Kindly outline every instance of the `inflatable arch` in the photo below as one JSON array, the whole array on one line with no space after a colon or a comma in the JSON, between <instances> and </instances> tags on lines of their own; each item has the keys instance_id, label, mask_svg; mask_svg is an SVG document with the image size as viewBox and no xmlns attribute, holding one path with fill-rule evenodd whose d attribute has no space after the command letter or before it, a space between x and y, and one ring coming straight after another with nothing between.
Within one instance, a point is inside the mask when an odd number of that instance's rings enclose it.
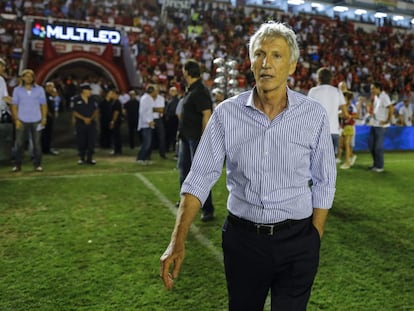
<instances>
[{"instance_id":1,"label":"inflatable arch","mask_svg":"<svg viewBox=\"0 0 414 311\"><path fill-rule=\"evenodd\" d=\"M45 40L44 45L44 63L36 69L36 79L38 84L43 84L57 71L61 68L75 62L84 62L89 63L97 67L104 72L112 81L116 85L114 86L122 92L129 90L129 85L121 71L114 63L112 60L112 46L108 45L102 55L80 51L59 55L56 54L53 48L48 40Z\"/></svg>"}]
</instances>

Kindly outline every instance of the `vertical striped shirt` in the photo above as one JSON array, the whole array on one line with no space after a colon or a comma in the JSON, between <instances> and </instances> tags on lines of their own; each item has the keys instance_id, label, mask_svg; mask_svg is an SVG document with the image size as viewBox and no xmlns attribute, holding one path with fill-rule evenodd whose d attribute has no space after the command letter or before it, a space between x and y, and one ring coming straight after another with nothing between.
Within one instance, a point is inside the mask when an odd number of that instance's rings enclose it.
<instances>
[{"instance_id":1,"label":"vertical striped shirt","mask_svg":"<svg viewBox=\"0 0 414 311\"><path fill-rule=\"evenodd\" d=\"M303 219L312 215L313 208L330 209L333 203L336 179L336 166L328 119L324 108L317 101L287 88L288 100L288 107L272 121L253 105L253 89L226 100L215 109L204 132L193 161L191 169L181 188L181 193L189 193L197 197L201 202L205 201L211 188L221 175L224 161L226 165L228 197L227 208L231 213L241 218L258 223L273 223L289 219Z\"/></svg>"}]
</instances>

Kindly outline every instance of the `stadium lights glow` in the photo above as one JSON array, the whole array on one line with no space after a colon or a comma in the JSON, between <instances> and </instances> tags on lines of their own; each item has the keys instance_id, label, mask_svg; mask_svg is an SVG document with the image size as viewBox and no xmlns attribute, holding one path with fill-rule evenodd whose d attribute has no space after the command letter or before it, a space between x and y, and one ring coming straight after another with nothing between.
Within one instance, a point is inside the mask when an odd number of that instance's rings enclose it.
<instances>
[{"instance_id":1,"label":"stadium lights glow","mask_svg":"<svg viewBox=\"0 0 414 311\"><path fill-rule=\"evenodd\" d=\"M393 17L394 22L395 21L399 21L404 20L404 17L399 15L397 15Z\"/></svg>"},{"instance_id":2,"label":"stadium lights glow","mask_svg":"<svg viewBox=\"0 0 414 311\"><path fill-rule=\"evenodd\" d=\"M336 12L340 12L342 13L348 11L348 7L342 6L336 6L332 9Z\"/></svg>"},{"instance_id":3,"label":"stadium lights glow","mask_svg":"<svg viewBox=\"0 0 414 311\"><path fill-rule=\"evenodd\" d=\"M300 5L304 4L304 0L289 0L286 2L290 5Z\"/></svg>"},{"instance_id":4,"label":"stadium lights glow","mask_svg":"<svg viewBox=\"0 0 414 311\"><path fill-rule=\"evenodd\" d=\"M323 7L323 5L319 3L313 2L311 4L312 9L313 8L319 9Z\"/></svg>"},{"instance_id":5,"label":"stadium lights glow","mask_svg":"<svg viewBox=\"0 0 414 311\"><path fill-rule=\"evenodd\" d=\"M362 15L367 14L367 11L363 9L358 9L353 12L357 15Z\"/></svg>"},{"instance_id":6,"label":"stadium lights glow","mask_svg":"<svg viewBox=\"0 0 414 311\"><path fill-rule=\"evenodd\" d=\"M387 14L385 13L380 12L376 12L374 15L375 18L382 18L387 17Z\"/></svg>"}]
</instances>

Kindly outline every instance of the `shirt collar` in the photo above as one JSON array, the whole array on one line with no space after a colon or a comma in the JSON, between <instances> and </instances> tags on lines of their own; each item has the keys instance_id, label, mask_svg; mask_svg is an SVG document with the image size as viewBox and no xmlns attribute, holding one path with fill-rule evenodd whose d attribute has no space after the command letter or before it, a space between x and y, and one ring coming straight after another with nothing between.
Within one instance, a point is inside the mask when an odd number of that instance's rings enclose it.
<instances>
[{"instance_id":1,"label":"shirt collar","mask_svg":"<svg viewBox=\"0 0 414 311\"><path fill-rule=\"evenodd\" d=\"M288 110L291 106L295 104L296 102L294 99L294 92L288 87L287 86L286 91L287 91L288 103L286 110ZM250 107L255 108L254 103L254 95L256 91L256 87L254 87L251 92L249 96L245 105L248 107Z\"/></svg>"},{"instance_id":2,"label":"shirt collar","mask_svg":"<svg viewBox=\"0 0 414 311\"><path fill-rule=\"evenodd\" d=\"M188 87L188 91L190 91L197 87L199 84L200 86L201 80L201 78L200 78L194 82Z\"/></svg>"}]
</instances>

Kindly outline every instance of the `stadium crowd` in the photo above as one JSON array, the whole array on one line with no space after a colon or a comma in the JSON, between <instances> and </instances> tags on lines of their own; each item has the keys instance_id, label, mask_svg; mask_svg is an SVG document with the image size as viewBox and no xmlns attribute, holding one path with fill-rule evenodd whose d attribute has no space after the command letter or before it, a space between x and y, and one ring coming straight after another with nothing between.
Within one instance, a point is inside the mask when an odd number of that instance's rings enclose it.
<instances>
[{"instance_id":1,"label":"stadium crowd","mask_svg":"<svg viewBox=\"0 0 414 311\"><path fill-rule=\"evenodd\" d=\"M390 26L379 27L374 31L368 32L354 26L352 22L320 16L302 14L298 15L256 7L236 7L220 2L193 1L193 13L188 16L177 12L170 14L165 22L161 19L161 8L156 1L147 0L143 1L98 0L92 1L34 0L32 1L3 1L0 13L15 14L18 20L12 21L4 18L0 20L0 55L8 61L9 67L7 72L11 78L17 75L19 56L21 56L24 26L22 17L28 15L91 21L98 24L104 23L139 27L141 32L130 32L130 43L137 59L137 66L144 85L150 81L160 83L164 92L172 78L179 82L182 78L181 67L186 58L194 58L202 62L205 82L211 87L216 68L212 62L215 57L226 57L237 60L240 74L238 78L240 87L247 87L253 83L246 47L247 38L261 22L270 18L277 19L288 24L298 33L301 50L301 60L295 73L291 78L290 87L305 93L316 84L315 71L322 66L327 67L334 72L333 85L345 80L349 90L368 94L371 81L381 81L384 87L395 100L404 96L412 96L411 91L414 87L414 37L412 33L394 29Z\"/></svg>"},{"instance_id":2,"label":"stadium crowd","mask_svg":"<svg viewBox=\"0 0 414 311\"><path fill-rule=\"evenodd\" d=\"M177 11L168 13L164 19L161 13L161 7L157 1L81 0L34 0L30 1L3 1L0 5L0 55L8 64L5 75L10 90L18 84L19 64L22 55L26 16L41 16L51 19L66 19L87 21L97 26L107 24L119 27L125 26L140 30L128 32L130 46L136 61L140 84L139 95L143 94L147 85L152 83L159 86L160 94L168 96L169 87L176 87L180 95L184 90L182 67L186 60L190 58L196 59L201 65L203 82L213 90L217 67L212 60L219 58L236 60L238 73L237 80L239 89L246 89L255 84L250 68L247 43L249 37L262 22L271 19L277 19L291 26L297 34L301 52L300 59L296 70L289 80L289 87L305 94L317 84L316 70L326 66L333 74L332 84L337 85L341 82L345 83L348 90L354 92L360 119L369 112L370 85L375 81L380 81L384 89L391 97L394 104L405 102L414 105L414 34L404 29L395 29L391 26L381 26L370 32L355 26L354 22L320 16L301 14L297 15L260 7L235 7L230 4L219 2L192 1L191 14L184 14ZM76 94L76 89L83 81L77 81L77 77L60 77L54 81L62 99L62 107L69 107L69 98ZM110 82L98 77L90 77L90 83L95 84L93 79L97 79L101 90L108 90ZM123 105L129 99L127 94L120 94ZM399 118L396 114L396 124Z\"/></svg>"}]
</instances>

